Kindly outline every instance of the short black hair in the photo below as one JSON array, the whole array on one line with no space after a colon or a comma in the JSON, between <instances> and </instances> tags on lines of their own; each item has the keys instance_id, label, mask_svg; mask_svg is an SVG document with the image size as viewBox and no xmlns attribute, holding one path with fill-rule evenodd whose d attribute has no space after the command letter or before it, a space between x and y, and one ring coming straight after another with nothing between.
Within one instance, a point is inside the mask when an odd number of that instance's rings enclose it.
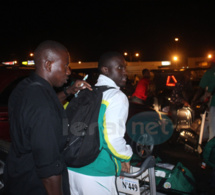
<instances>
[{"instance_id":1,"label":"short black hair","mask_svg":"<svg viewBox=\"0 0 215 195\"><path fill-rule=\"evenodd\" d=\"M149 69L143 69L142 72L143 77L145 74L150 72Z\"/></svg>"},{"instance_id":2,"label":"short black hair","mask_svg":"<svg viewBox=\"0 0 215 195\"><path fill-rule=\"evenodd\" d=\"M108 51L110 52L106 52L102 55L101 56L99 59L98 64L98 69L101 74L101 68L104 67L108 67L109 65L110 60L114 57L121 57L125 58L124 57L121 53L114 51Z\"/></svg>"},{"instance_id":3,"label":"short black hair","mask_svg":"<svg viewBox=\"0 0 215 195\"><path fill-rule=\"evenodd\" d=\"M34 52L34 60L36 65L41 63L42 57L45 51L51 50L54 51L64 51L68 52L67 48L63 45L60 43L56 41L51 40L47 40L43 42L38 45Z\"/></svg>"}]
</instances>

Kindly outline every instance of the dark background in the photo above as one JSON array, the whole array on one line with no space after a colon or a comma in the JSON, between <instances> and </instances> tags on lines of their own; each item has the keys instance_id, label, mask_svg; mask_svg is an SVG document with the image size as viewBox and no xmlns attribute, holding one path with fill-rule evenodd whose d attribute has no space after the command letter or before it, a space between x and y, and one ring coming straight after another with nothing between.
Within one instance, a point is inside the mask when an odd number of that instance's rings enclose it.
<instances>
[{"instance_id":1,"label":"dark background","mask_svg":"<svg viewBox=\"0 0 215 195\"><path fill-rule=\"evenodd\" d=\"M181 56L185 61L189 57L193 57L206 56L209 50L215 50L215 20L214 5L213 1L194 1L143 0L137 1L133 0L115 1L90 1L64 1L56 2L52 1L48 2L43 1L8 1L0 4L0 9L0 61L18 59L25 60L40 42L49 39L60 41L66 46L71 54L72 61L97 61L99 57L103 52L111 50L116 50L120 52L140 52L140 60L146 61L165 60L169 60L177 49ZM174 41L174 37L179 37L179 43Z\"/></svg>"}]
</instances>

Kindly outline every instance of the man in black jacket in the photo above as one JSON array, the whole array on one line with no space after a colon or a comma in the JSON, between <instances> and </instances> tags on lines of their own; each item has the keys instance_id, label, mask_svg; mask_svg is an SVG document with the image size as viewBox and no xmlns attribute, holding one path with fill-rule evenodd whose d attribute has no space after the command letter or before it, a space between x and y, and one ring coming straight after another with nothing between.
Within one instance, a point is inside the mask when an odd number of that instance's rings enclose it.
<instances>
[{"instance_id":1,"label":"man in black jacket","mask_svg":"<svg viewBox=\"0 0 215 195\"><path fill-rule=\"evenodd\" d=\"M45 41L38 46L34 53L35 68L35 72L19 84L12 93L9 100L10 133L12 142L9 154L7 159L5 171L5 180L6 188L10 194L29 195L55 195L70 194L61 186L65 186L67 177L67 170L61 155L64 145L63 127L68 125L64 124L66 117L63 107L59 100L53 87L59 87L66 83L71 72L68 67L70 57L66 48L60 43L53 41ZM90 86L84 81L77 81L73 86L73 93ZM80 88L81 82L83 84Z\"/></svg>"}]
</instances>

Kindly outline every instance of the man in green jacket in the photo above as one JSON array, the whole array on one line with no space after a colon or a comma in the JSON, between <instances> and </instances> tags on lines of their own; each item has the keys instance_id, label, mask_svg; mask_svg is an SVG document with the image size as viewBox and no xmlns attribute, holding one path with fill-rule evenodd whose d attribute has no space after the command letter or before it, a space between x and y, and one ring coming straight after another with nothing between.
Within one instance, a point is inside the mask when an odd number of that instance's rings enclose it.
<instances>
[{"instance_id":1,"label":"man in green jacket","mask_svg":"<svg viewBox=\"0 0 215 195\"><path fill-rule=\"evenodd\" d=\"M130 166L129 160L130 161L132 154L132 150L130 146L126 144L124 137L126 128L125 125L127 119L129 103L127 97L119 88L126 85L126 62L123 56L116 52L109 52L100 57L98 65L100 73L96 86L106 85L112 88L102 93L103 95L98 122L103 125L99 129L100 137L100 141L102 145L102 149L99 155L95 161L88 165L80 168L74 168L68 167L70 188L71 195L93 195L97 194L108 195L116 195L117 193L115 183L116 176L120 174L121 170L129 172Z\"/></svg>"}]
</instances>

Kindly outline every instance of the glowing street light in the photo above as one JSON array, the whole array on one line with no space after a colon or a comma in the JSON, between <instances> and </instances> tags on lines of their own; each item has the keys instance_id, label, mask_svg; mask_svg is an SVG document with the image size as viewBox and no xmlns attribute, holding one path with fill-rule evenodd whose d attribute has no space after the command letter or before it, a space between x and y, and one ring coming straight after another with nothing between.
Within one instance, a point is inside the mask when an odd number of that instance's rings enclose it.
<instances>
[{"instance_id":1,"label":"glowing street light","mask_svg":"<svg viewBox=\"0 0 215 195\"><path fill-rule=\"evenodd\" d=\"M207 58L208 57L210 59L213 57L212 54L208 54Z\"/></svg>"},{"instance_id":2,"label":"glowing street light","mask_svg":"<svg viewBox=\"0 0 215 195\"><path fill-rule=\"evenodd\" d=\"M135 53L135 56L138 57L139 57L139 53Z\"/></svg>"},{"instance_id":3,"label":"glowing street light","mask_svg":"<svg viewBox=\"0 0 215 195\"><path fill-rule=\"evenodd\" d=\"M175 52L178 53L178 46L179 38L177 37L174 39L175 43Z\"/></svg>"},{"instance_id":4,"label":"glowing street light","mask_svg":"<svg viewBox=\"0 0 215 195\"><path fill-rule=\"evenodd\" d=\"M175 37L177 38L173 39L177 42L179 41L179 38Z\"/></svg>"},{"instance_id":5,"label":"glowing street light","mask_svg":"<svg viewBox=\"0 0 215 195\"><path fill-rule=\"evenodd\" d=\"M173 59L174 61L178 61L178 57L177 56L173 56Z\"/></svg>"},{"instance_id":6,"label":"glowing street light","mask_svg":"<svg viewBox=\"0 0 215 195\"><path fill-rule=\"evenodd\" d=\"M28 54L32 57L35 55L32 53Z\"/></svg>"},{"instance_id":7,"label":"glowing street light","mask_svg":"<svg viewBox=\"0 0 215 195\"><path fill-rule=\"evenodd\" d=\"M178 56L174 55L176 56L173 56L173 61L175 61L175 65L177 69Z\"/></svg>"},{"instance_id":8,"label":"glowing street light","mask_svg":"<svg viewBox=\"0 0 215 195\"><path fill-rule=\"evenodd\" d=\"M129 61L132 61L134 56L136 58L140 57L140 54L138 53L130 54L132 53L124 52L124 56L127 57L129 57Z\"/></svg>"}]
</instances>

